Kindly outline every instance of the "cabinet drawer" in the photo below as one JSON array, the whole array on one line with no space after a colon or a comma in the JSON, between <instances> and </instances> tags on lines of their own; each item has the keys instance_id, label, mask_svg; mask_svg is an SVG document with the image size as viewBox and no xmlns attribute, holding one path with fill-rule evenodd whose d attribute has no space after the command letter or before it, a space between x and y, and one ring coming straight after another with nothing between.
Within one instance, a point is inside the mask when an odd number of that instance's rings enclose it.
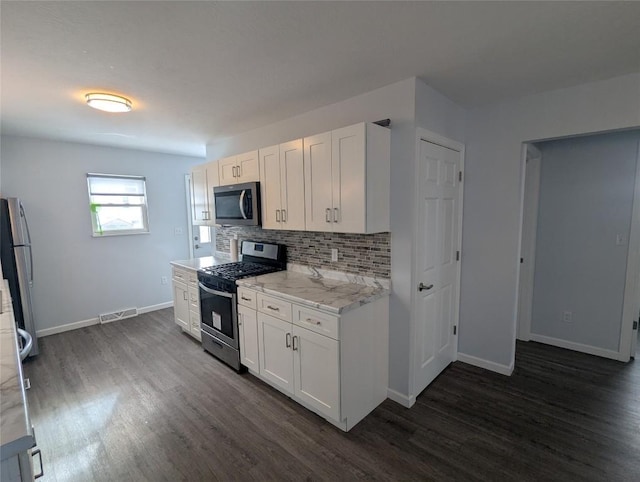
<instances>
[{"instance_id":1,"label":"cabinet drawer","mask_svg":"<svg viewBox=\"0 0 640 482\"><path fill-rule=\"evenodd\" d=\"M257 293L257 310L285 321L292 322L292 307L291 303L260 293Z\"/></svg>"},{"instance_id":2,"label":"cabinet drawer","mask_svg":"<svg viewBox=\"0 0 640 482\"><path fill-rule=\"evenodd\" d=\"M200 312L199 289L188 284L188 293L190 311L191 310L199 313Z\"/></svg>"},{"instance_id":3,"label":"cabinet drawer","mask_svg":"<svg viewBox=\"0 0 640 482\"><path fill-rule=\"evenodd\" d=\"M293 305L293 323L299 326L329 337L336 340L339 340L339 317L315 310L296 305Z\"/></svg>"},{"instance_id":4,"label":"cabinet drawer","mask_svg":"<svg viewBox=\"0 0 640 482\"><path fill-rule=\"evenodd\" d=\"M172 277L174 280L186 283L187 281L188 276L186 271L179 268L173 267L172 268Z\"/></svg>"},{"instance_id":5,"label":"cabinet drawer","mask_svg":"<svg viewBox=\"0 0 640 482\"><path fill-rule=\"evenodd\" d=\"M257 292L242 287L238 287L238 304L248 307L248 308L257 309Z\"/></svg>"},{"instance_id":6,"label":"cabinet drawer","mask_svg":"<svg viewBox=\"0 0 640 482\"><path fill-rule=\"evenodd\" d=\"M197 271L191 271L191 270L186 272L188 285L198 288L198 284Z\"/></svg>"}]
</instances>

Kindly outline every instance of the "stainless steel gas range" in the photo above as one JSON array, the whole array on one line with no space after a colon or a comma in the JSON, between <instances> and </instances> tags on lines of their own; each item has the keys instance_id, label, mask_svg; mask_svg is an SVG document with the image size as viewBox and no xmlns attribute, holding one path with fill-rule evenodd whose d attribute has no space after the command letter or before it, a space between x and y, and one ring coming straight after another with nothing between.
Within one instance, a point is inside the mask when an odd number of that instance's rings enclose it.
<instances>
[{"instance_id":1,"label":"stainless steel gas range","mask_svg":"<svg viewBox=\"0 0 640 482\"><path fill-rule=\"evenodd\" d=\"M198 271L200 302L202 346L207 351L238 371L243 369L240 359L237 312L237 291L236 280L252 276L256 276L286 269L286 249L284 245L273 244L250 241L243 241L241 247L242 261L205 268Z\"/></svg>"}]
</instances>

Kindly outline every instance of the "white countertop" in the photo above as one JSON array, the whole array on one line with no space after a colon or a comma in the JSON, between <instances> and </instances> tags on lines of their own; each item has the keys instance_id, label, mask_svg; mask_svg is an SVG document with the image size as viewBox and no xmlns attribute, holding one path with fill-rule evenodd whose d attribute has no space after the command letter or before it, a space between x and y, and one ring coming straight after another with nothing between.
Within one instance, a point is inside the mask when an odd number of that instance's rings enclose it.
<instances>
[{"instance_id":1,"label":"white countertop","mask_svg":"<svg viewBox=\"0 0 640 482\"><path fill-rule=\"evenodd\" d=\"M34 440L29 418L27 401L23 382L22 365L20 358L14 316L7 281L3 279L0 288L2 292L2 312L0 316L0 459L4 460L28 449L34 445Z\"/></svg>"},{"instance_id":2,"label":"white countertop","mask_svg":"<svg viewBox=\"0 0 640 482\"><path fill-rule=\"evenodd\" d=\"M170 264L181 268L193 270L197 270L212 266L230 263L230 259L221 255L217 255L215 256L211 256L181 260L171 261Z\"/></svg>"},{"instance_id":3,"label":"white countertop","mask_svg":"<svg viewBox=\"0 0 640 482\"><path fill-rule=\"evenodd\" d=\"M391 291L387 288L380 286L372 286L328 278L320 276L312 276L295 271L287 270L259 276L246 278L236 281L237 285L280 297L294 302L314 308L338 314L345 312L388 295Z\"/></svg>"}]
</instances>

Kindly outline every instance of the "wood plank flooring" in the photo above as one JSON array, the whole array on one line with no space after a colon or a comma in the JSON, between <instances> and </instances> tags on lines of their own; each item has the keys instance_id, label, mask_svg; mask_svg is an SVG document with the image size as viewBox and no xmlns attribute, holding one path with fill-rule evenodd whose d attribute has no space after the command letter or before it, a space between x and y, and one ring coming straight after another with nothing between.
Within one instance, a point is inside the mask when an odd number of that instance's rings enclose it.
<instances>
[{"instance_id":1,"label":"wood plank flooring","mask_svg":"<svg viewBox=\"0 0 640 482\"><path fill-rule=\"evenodd\" d=\"M41 355L24 366L33 386L28 394L39 447L43 454L45 481L352 480L577 480L640 481L640 365L636 362L625 364L533 343L518 344L515 375L505 377L461 363L453 363L419 398L410 411L388 400L346 435L249 374L239 375L203 351L198 344L173 324L171 308L133 318L42 338Z\"/></svg>"}]
</instances>

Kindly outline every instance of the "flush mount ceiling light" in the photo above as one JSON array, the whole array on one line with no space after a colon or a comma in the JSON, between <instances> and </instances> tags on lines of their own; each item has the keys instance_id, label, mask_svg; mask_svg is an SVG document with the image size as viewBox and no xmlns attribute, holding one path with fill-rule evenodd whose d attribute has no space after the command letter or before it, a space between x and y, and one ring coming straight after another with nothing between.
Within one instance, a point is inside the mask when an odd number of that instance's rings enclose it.
<instances>
[{"instance_id":1,"label":"flush mount ceiling light","mask_svg":"<svg viewBox=\"0 0 640 482\"><path fill-rule=\"evenodd\" d=\"M86 102L89 106L103 111L116 113L123 112L129 112L132 108L132 104L130 100L121 96L103 93L89 93L85 95Z\"/></svg>"}]
</instances>

